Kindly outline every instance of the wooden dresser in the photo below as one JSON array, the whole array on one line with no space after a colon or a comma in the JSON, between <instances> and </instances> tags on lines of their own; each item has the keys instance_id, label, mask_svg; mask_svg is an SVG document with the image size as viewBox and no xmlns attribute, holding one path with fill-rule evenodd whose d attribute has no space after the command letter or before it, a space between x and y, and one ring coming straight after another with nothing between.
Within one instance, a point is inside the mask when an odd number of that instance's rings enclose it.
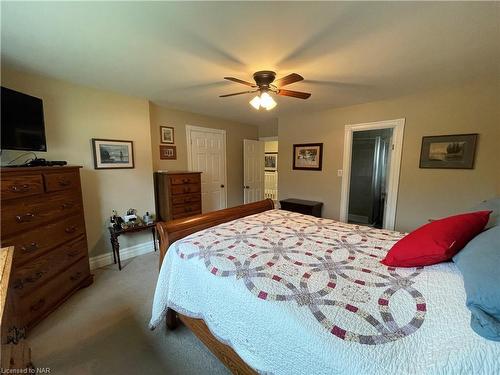
<instances>
[{"instance_id":1,"label":"wooden dresser","mask_svg":"<svg viewBox=\"0 0 500 375\"><path fill-rule=\"evenodd\" d=\"M175 171L177 172L155 172L154 176L155 184L155 198L157 218L161 221L166 221L201 214L201 172Z\"/></svg>"},{"instance_id":2,"label":"wooden dresser","mask_svg":"<svg viewBox=\"0 0 500 375\"><path fill-rule=\"evenodd\" d=\"M17 319L18 315L15 309L12 298L12 288L11 283L12 263L14 247L8 247L6 248L0 248L0 307L1 349L0 362L2 370L6 373L36 373L27 371L34 368L31 362L31 351L24 337L24 331L18 328L19 324ZM16 372L22 369L26 372Z\"/></svg>"},{"instance_id":3,"label":"wooden dresser","mask_svg":"<svg viewBox=\"0 0 500 375\"><path fill-rule=\"evenodd\" d=\"M54 310L71 295L80 288L90 285L94 279L90 273L80 180L79 167L1 168L1 246L15 246L11 281L13 298L19 317L21 327L28 330Z\"/></svg>"}]
</instances>

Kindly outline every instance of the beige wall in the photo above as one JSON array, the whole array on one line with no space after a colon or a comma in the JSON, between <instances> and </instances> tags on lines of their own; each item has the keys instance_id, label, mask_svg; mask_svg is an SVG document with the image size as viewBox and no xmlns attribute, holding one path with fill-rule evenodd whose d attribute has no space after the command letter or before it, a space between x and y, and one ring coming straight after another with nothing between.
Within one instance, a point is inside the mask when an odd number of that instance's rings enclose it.
<instances>
[{"instance_id":1,"label":"beige wall","mask_svg":"<svg viewBox=\"0 0 500 375\"><path fill-rule=\"evenodd\" d=\"M226 151L227 173L227 197L228 207L243 204L243 139L258 139L258 127L253 125L249 125L193 113L166 108L150 103L151 133L151 139L153 159L153 167L155 171L160 170L187 170L187 158L186 125L189 125L226 130ZM160 126L168 126L174 128L174 139L177 150L177 160L159 160Z\"/></svg>"},{"instance_id":2,"label":"beige wall","mask_svg":"<svg viewBox=\"0 0 500 375\"><path fill-rule=\"evenodd\" d=\"M499 155L500 139L500 112L499 99L500 91L497 83L477 83L388 100L308 114L280 118L279 129L280 154L279 161L279 199L293 197L316 200L324 202L323 216L339 219L341 178L337 176L337 170L342 169L344 129L345 124L352 124L401 118L406 118L396 220L396 230L411 230L426 222L430 218L437 218L469 209L480 201L499 193L500 159ZM475 168L471 170L418 169L422 136L479 132ZM292 143L324 142L323 168L321 172L292 170ZM309 124L305 130L304 123Z\"/></svg>"},{"instance_id":3,"label":"beige wall","mask_svg":"<svg viewBox=\"0 0 500 375\"><path fill-rule=\"evenodd\" d=\"M268 153L274 152L278 152L278 141L265 141L265 152Z\"/></svg>"},{"instance_id":4,"label":"beige wall","mask_svg":"<svg viewBox=\"0 0 500 375\"><path fill-rule=\"evenodd\" d=\"M65 160L74 165L82 165L81 175L85 216L90 256L94 256L110 250L109 237L106 226L106 220L115 208L120 214L129 208L136 208L142 215L146 210L154 212L150 126L148 101L76 85L57 80L10 70L2 68L2 85L43 99L48 153L38 152L38 156L53 160ZM134 145L135 168L120 170L94 170L90 138L100 138L132 140ZM152 240L149 234L142 234L123 236L119 239L122 248ZM1 161L7 161L21 153L4 151Z\"/></svg>"},{"instance_id":5,"label":"beige wall","mask_svg":"<svg viewBox=\"0 0 500 375\"><path fill-rule=\"evenodd\" d=\"M270 121L269 122L269 123L259 125L259 137L273 137L278 135L278 119L274 119Z\"/></svg>"}]
</instances>

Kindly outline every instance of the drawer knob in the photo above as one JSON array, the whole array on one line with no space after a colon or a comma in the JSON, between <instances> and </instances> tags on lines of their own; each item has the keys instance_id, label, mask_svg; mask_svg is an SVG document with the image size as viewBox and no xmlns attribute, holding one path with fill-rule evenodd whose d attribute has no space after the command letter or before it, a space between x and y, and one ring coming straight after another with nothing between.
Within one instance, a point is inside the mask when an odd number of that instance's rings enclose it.
<instances>
[{"instance_id":1,"label":"drawer knob","mask_svg":"<svg viewBox=\"0 0 500 375\"><path fill-rule=\"evenodd\" d=\"M71 282L72 281L76 281L81 278L82 274L81 272L78 272L76 273L70 277Z\"/></svg>"},{"instance_id":2,"label":"drawer knob","mask_svg":"<svg viewBox=\"0 0 500 375\"><path fill-rule=\"evenodd\" d=\"M63 209L68 209L73 207L74 206L73 202L66 202L62 204L61 207Z\"/></svg>"},{"instance_id":3,"label":"drawer knob","mask_svg":"<svg viewBox=\"0 0 500 375\"><path fill-rule=\"evenodd\" d=\"M36 242L32 242L28 245L25 245L21 246L21 250L24 252L29 252L37 250L39 247L39 246Z\"/></svg>"},{"instance_id":4,"label":"drawer knob","mask_svg":"<svg viewBox=\"0 0 500 375\"><path fill-rule=\"evenodd\" d=\"M70 227L65 228L65 232L69 234L72 233L73 233L78 229L74 226L70 226Z\"/></svg>"},{"instance_id":5,"label":"drawer knob","mask_svg":"<svg viewBox=\"0 0 500 375\"><path fill-rule=\"evenodd\" d=\"M11 191L14 192L19 193L26 192L30 190L30 185L26 184L21 184L23 185L12 185L10 188Z\"/></svg>"},{"instance_id":6,"label":"drawer knob","mask_svg":"<svg viewBox=\"0 0 500 375\"><path fill-rule=\"evenodd\" d=\"M188 187L184 188L183 192L184 190L184 193L187 193L191 191L192 190Z\"/></svg>"},{"instance_id":7,"label":"drawer knob","mask_svg":"<svg viewBox=\"0 0 500 375\"><path fill-rule=\"evenodd\" d=\"M45 299L40 299L39 301L30 307L31 312L32 311L36 311L42 308L45 304Z\"/></svg>"},{"instance_id":8,"label":"drawer knob","mask_svg":"<svg viewBox=\"0 0 500 375\"><path fill-rule=\"evenodd\" d=\"M71 184L70 180L61 178L61 179L58 180L59 187L60 186L69 186Z\"/></svg>"},{"instance_id":9,"label":"drawer knob","mask_svg":"<svg viewBox=\"0 0 500 375\"><path fill-rule=\"evenodd\" d=\"M186 178L181 181L184 183L188 183L190 180Z\"/></svg>"},{"instance_id":10,"label":"drawer knob","mask_svg":"<svg viewBox=\"0 0 500 375\"><path fill-rule=\"evenodd\" d=\"M19 223L28 222L32 221L32 219L36 216L32 213L27 213L23 215L17 215L16 217L16 221Z\"/></svg>"}]
</instances>

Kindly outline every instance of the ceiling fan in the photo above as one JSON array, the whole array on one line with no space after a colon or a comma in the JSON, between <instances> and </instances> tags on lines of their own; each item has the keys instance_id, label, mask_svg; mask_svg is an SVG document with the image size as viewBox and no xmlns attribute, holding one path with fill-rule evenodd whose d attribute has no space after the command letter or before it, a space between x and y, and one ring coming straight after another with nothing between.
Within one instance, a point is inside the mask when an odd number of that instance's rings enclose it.
<instances>
[{"instance_id":1,"label":"ceiling fan","mask_svg":"<svg viewBox=\"0 0 500 375\"><path fill-rule=\"evenodd\" d=\"M273 109L277 104L269 93L272 93L283 96L287 96L302 99L307 99L312 95L308 93L283 89L281 87L297 82L302 81L304 78L298 74L292 73L282 78L276 79L276 73L272 71L259 71L253 74L254 83L245 81L232 77L224 77L224 79L245 85L253 88L256 90L251 90L229 94L221 95L219 97L226 97L244 94L259 92L259 94L249 102L257 111L261 106L267 110Z\"/></svg>"}]
</instances>

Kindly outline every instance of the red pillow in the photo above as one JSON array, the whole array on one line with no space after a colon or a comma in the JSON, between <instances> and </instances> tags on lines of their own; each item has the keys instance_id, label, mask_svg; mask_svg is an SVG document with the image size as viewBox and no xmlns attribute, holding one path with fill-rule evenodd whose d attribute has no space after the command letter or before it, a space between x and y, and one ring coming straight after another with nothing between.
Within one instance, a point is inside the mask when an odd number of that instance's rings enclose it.
<instances>
[{"instance_id":1,"label":"red pillow","mask_svg":"<svg viewBox=\"0 0 500 375\"><path fill-rule=\"evenodd\" d=\"M381 263L388 266L403 267L414 267L434 264L449 260L469 242L473 238L482 231L488 221L491 211L480 211L476 212L452 216L425 224L401 239L391 248Z\"/></svg>"}]
</instances>

